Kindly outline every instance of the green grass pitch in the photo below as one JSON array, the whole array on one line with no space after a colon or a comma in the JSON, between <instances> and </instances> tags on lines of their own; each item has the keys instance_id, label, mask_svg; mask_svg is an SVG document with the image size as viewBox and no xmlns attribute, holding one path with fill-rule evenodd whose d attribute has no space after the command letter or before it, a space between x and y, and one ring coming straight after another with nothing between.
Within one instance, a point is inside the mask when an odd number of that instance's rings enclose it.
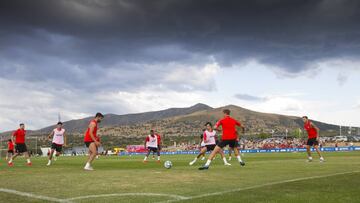
<instances>
[{"instance_id":1,"label":"green grass pitch","mask_svg":"<svg viewBox=\"0 0 360 203\"><path fill-rule=\"evenodd\" d=\"M315 155L313 163L307 163L305 153L243 154L247 165L241 168L235 160L230 162L233 166L223 166L221 159L217 157L208 171L198 171L197 169L205 161L198 161L193 167L187 164L195 157L190 155L176 155L162 156L162 163L158 164L150 158L147 164L142 163L143 156L102 157L94 162L93 166L95 170L90 172L82 170L86 157L61 157L50 167L45 166L47 162L46 158L34 158L32 167L26 166L23 158L15 159L13 168L9 168L4 160L0 160L0 202L99 202L103 203L112 202L193 202L252 202L269 203L310 202L339 203L360 202L360 152L333 152L323 154L327 161L321 164ZM173 161L173 169L165 169L163 163L167 160Z\"/></svg>"}]
</instances>

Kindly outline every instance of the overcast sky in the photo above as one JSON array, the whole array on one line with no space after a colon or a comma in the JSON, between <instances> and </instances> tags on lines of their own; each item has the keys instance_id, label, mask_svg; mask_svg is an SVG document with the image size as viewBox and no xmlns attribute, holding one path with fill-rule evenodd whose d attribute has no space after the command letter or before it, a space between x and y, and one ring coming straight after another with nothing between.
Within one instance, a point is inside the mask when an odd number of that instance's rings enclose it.
<instances>
[{"instance_id":1,"label":"overcast sky","mask_svg":"<svg viewBox=\"0 0 360 203\"><path fill-rule=\"evenodd\" d=\"M232 104L258 111L300 116L307 115L311 118L335 124L360 126L360 24L360 3L356 0L250 0L246 1L198 0L90 0L86 1L40 0L35 1L3 0L0 4L0 131L15 129L19 122L25 122L32 130L57 123L57 116L60 112L63 120L75 119L92 115L97 111L120 114L158 110L171 107L186 107L200 102L216 107Z\"/></svg>"}]
</instances>

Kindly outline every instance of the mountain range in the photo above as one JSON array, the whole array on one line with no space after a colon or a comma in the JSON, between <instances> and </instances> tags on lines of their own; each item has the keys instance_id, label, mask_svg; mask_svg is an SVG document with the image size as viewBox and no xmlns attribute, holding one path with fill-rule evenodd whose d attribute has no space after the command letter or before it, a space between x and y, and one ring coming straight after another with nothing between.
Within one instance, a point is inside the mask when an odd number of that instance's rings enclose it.
<instances>
[{"instance_id":1,"label":"mountain range","mask_svg":"<svg viewBox=\"0 0 360 203\"><path fill-rule=\"evenodd\" d=\"M209 121L214 123L223 117L222 110L226 108L231 110L231 115L243 123L246 128L246 134L251 135L272 134L285 135L287 130L289 135L300 134L303 124L301 117L257 112L234 105L230 105L218 108L213 108L205 104L200 103L187 108L171 108L165 110L141 113L121 115L111 114L106 114L104 119L100 126L100 133L111 140L115 137L138 138L143 137L151 127L155 129L160 133L172 137L184 137L198 135L200 134L205 123ZM69 134L75 135L79 138L79 142L92 117L88 117L82 119L72 120L64 122L64 126ZM334 136L339 134L339 126L317 121L312 121L320 128L322 136ZM39 130L29 131L29 135L43 136L49 133L56 125L45 127ZM0 134L7 137L11 134L8 132ZM359 128L351 128L355 132L359 132ZM343 128L344 132L348 132Z\"/></svg>"}]
</instances>

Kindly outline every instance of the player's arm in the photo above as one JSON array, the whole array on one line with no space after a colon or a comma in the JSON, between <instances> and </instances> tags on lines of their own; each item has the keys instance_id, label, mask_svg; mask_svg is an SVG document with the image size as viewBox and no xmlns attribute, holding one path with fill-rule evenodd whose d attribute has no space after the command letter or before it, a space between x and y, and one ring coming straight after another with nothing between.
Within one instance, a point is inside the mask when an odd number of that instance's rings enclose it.
<instances>
[{"instance_id":1,"label":"player's arm","mask_svg":"<svg viewBox=\"0 0 360 203\"><path fill-rule=\"evenodd\" d=\"M65 132L64 133L63 137L64 135L64 145L66 148L67 144L67 136Z\"/></svg>"},{"instance_id":2,"label":"player's arm","mask_svg":"<svg viewBox=\"0 0 360 203\"><path fill-rule=\"evenodd\" d=\"M145 150L147 147L147 142L149 141L149 137L146 137L144 144Z\"/></svg>"},{"instance_id":3,"label":"player's arm","mask_svg":"<svg viewBox=\"0 0 360 203\"><path fill-rule=\"evenodd\" d=\"M89 125L90 132L90 136L93 141L94 141L96 146L100 146L102 144L100 142L96 140L94 134L93 133L94 129L96 126L97 125L93 122L92 121Z\"/></svg>"},{"instance_id":4,"label":"player's arm","mask_svg":"<svg viewBox=\"0 0 360 203\"><path fill-rule=\"evenodd\" d=\"M242 129L242 133L245 133L245 128L240 122L236 121L236 125Z\"/></svg>"},{"instance_id":5,"label":"player's arm","mask_svg":"<svg viewBox=\"0 0 360 203\"><path fill-rule=\"evenodd\" d=\"M204 132L203 137L204 143L208 143L208 141L207 137L206 132Z\"/></svg>"},{"instance_id":6,"label":"player's arm","mask_svg":"<svg viewBox=\"0 0 360 203\"><path fill-rule=\"evenodd\" d=\"M316 125L311 122L310 125L316 130L317 134L317 139L319 139L320 134L320 130Z\"/></svg>"},{"instance_id":7,"label":"player's arm","mask_svg":"<svg viewBox=\"0 0 360 203\"><path fill-rule=\"evenodd\" d=\"M214 130L219 132L222 131L218 128L222 125L221 121L221 120L217 122L214 127Z\"/></svg>"},{"instance_id":8,"label":"player's arm","mask_svg":"<svg viewBox=\"0 0 360 203\"><path fill-rule=\"evenodd\" d=\"M240 127L242 130L243 135L245 132L245 127L243 126Z\"/></svg>"},{"instance_id":9,"label":"player's arm","mask_svg":"<svg viewBox=\"0 0 360 203\"><path fill-rule=\"evenodd\" d=\"M54 131L53 131L48 135L48 139L50 142L53 135L54 135Z\"/></svg>"},{"instance_id":10,"label":"player's arm","mask_svg":"<svg viewBox=\"0 0 360 203\"><path fill-rule=\"evenodd\" d=\"M16 131L12 134L11 139L13 144L15 145L15 139L17 131Z\"/></svg>"}]
</instances>

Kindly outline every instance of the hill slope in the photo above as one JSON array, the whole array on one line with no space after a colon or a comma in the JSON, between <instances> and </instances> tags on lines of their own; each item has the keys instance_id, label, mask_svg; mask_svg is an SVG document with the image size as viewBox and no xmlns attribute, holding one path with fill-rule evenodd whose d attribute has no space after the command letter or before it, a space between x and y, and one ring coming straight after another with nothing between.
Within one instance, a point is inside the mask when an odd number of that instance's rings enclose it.
<instances>
[{"instance_id":1,"label":"hill slope","mask_svg":"<svg viewBox=\"0 0 360 203\"><path fill-rule=\"evenodd\" d=\"M193 106L186 108L172 108L164 110L151 112L132 114L121 115L111 114L107 114L101 124L102 127L113 126L132 125L136 124L143 123L155 120L160 120L177 116L185 115L204 110L212 109L211 107L200 103ZM72 133L76 133L83 132L87 127L92 117L81 119L64 122L64 126L66 126L67 132ZM50 132L55 126L50 126L33 132L36 133L41 133Z\"/></svg>"},{"instance_id":2,"label":"hill slope","mask_svg":"<svg viewBox=\"0 0 360 203\"><path fill-rule=\"evenodd\" d=\"M195 122L200 121L203 123L210 121L214 123L218 120L223 117L222 110L225 108L230 109L232 116L242 122L243 125L246 126L248 132L271 132L273 129L276 132L285 132L286 129L291 130L303 128L303 122L300 117L290 116L275 114L264 113L253 111L233 105L229 105L224 107L196 112L187 115L175 117L174 120L176 122L188 122L190 121ZM338 126L317 121L313 121L320 129L322 131L338 131Z\"/></svg>"}]
</instances>

